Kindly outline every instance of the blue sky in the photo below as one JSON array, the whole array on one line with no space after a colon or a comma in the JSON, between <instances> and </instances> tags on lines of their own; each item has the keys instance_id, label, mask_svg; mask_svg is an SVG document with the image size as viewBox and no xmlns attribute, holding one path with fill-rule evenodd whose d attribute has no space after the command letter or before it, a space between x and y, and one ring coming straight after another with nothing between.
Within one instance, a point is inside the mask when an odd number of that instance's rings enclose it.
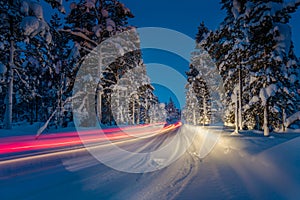
<instances>
[{"instance_id":1,"label":"blue sky","mask_svg":"<svg viewBox=\"0 0 300 200\"><path fill-rule=\"evenodd\" d=\"M197 32L197 28L202 21L204 21L207 27L213 30L217 28L224 18L225 12L221 10L220 0L142 0L121 0L132 12L135 16L135 18L129 20L129 23L140 28L143 27L161 27L175 30L194 38ZM183 74L188 68L188 63L184 60L169 53L148 49L143 51L143 59L146 64L155 62L170 66L177 70ZM295 44L296 53L299 58L300 54L300 9L298 12L292 15L291 24L293 32L293 40ZM159 98L162 103L168 101L170 96L174 99L174 95L168 91L163 87L156 87L155 93Z\"/></svg>"},{"instance_id":2,"label":"blue sky","mask_svg":"<svg viewBox=\"0 0 300 200\"><path fill-rule=\"evenodd\" d=\"M140 28L143 27L160 27L175 30L187 35L192 38L194 38L197 32L197 28L203 20L210 29L215 29L224 17L224 13L220 11L221 5L216 1L190 0L186 1L178 0L144 0L140 1L132 0L123 0L122 2L129 8L136 17L130 20L129 23ZM145 63L160 63L172 67L185 76L185 73L188 69L189 63L180 57L170 53L152 49L143 50L143 58ZM156 85L155 93L161 102L167 102L171 96L175 102L177 107L183 106L178 104L179 101L174 94L164 87L159 87ZM184 91L184 85L180 86ZM191 46L191 51L193 50L194 46Z\"/></svg>"},{"instance_id":3,"label":"blue sky","mask_svg":"<svg viewBox=\"0 0 300 200\"><path fill-rule=\"evenodd\" d=\"M197 28L201 21L204 21L207 26L211 29L217 28L220 23L224 19L225 13L221 9L220 0L148 0L121 0L133 13L135 16L135 18L129 20L130 24L134 25L138 27L162 27L176 30L185 34L193 38L197 32ZM300 57L300 11L298 8L298 11L292 15L291 23L293 35L293 39L295 43L295 47L298 57Z\"/></svg>"}]
</instances>

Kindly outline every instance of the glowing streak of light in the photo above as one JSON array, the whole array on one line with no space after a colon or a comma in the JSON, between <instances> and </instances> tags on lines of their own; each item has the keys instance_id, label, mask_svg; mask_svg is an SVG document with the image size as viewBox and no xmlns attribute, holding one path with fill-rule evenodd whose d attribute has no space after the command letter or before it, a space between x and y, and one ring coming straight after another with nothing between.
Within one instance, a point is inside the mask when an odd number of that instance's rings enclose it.
<instances>
[{"instance_id":1,"label":"glowing streak of light","mask_svg":"<svg viewBox=\"0 0 300 200\"><path fill-rule=\"evenodd\" d=\"M89 130L85 131L85 135L83 138L79 138L76 132L63 133L59 134L54 134L41 137L41 139L37 140L33 140L34 136L26 136L14 137L5 139L5 138L1 140L0 154L4 154L17 153L36 150L42 150L61 147L69 147L89 143L102 142L106 140L106 138L98 136L99 130ZM123 128L127 130L131 130L130 135L121 132L120 128L105 129L104 132L107 133L111 133L105 135L108 139L114 141L122 139L135 139L134 135L135 136L140 139L143 139L155 136L156 135L166 133L179 128L182 124L180 121L175 124L171 124L159 130L153 129L149 131L142 131L143 128L153 126L153 124L149 125L132 126ZM162 123L154 124L155 125L159 125ZM142 137L138 136L142 135Z\"/></svg>"},{"instance_id":2,"label":"glowing streak of light","mask_svg":"<svg viewBox=\"0 0 300 200\"><path fill-rule=\"evenodd\" d=\"M19 158L8 160L0 161L0 166L3 165L11 164L19 162L23 162L30 161L37 159L41 159L53 157L62 156L70 154L83 152L87 151L86 148L82 147L82 148L70 150L65 150L58 152L54 152L38 155L29 156L21 158ZM124 141L114 142L115 145L118 145L130 142L132 142L140 140L140 138L132 138L132 139ZM112 144L104 144L100 145L88 147L90 149L97 149L104 148L111 145Z\"/></svg>"}]
</instances>

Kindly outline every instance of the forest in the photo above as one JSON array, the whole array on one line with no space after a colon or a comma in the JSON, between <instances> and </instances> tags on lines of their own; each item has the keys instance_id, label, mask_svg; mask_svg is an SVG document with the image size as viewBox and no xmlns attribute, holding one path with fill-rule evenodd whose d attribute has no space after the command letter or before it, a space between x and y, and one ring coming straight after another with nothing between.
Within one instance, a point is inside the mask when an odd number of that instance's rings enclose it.
<instances>
[{"instance_id":1,"label":"forest","mask_svg":"<svg viewBox=\"0 0 300 200\"><path fill-rule=\"evenodd\" d=\"M267 137L272 130L286 130L286 128L299 128L300 88L300 59L295 55L289 22L293 13L297 11L300 1L286 3L281 0L260 1L254 0L222 0L221 4L226 16L216 30L209 30L202 21L195 36L195 47L191 56L189 69L186 73L187 78L186 91L186 104L183 110L177 109L172 100L164 105L156 95L144 63L139 37L135 27L128 23L128 19L133 18L134 14L122 3L116 0L83 0L68 3L69 8L65 8L66 3L60 0L44 0L54 10L51 19L46 19L44 15L45 10L40 2L31 0L0 1L1 16L0 21L0 128L11 129L14 124L44 122L44 127L65 127L74 125L73 118L75 112L79 117L79 124L88 127L99 123L106 126L144 124L166 121L170 123L180 120L187 124L206 125L223 121L225 126L235 127L235 132L242 130L263 130ZM78 72L82 66L87 64L92 67L82 75ZM84 88L76 88L77 81L87 83ZM75 111L72 105L77 105ZM215 75L220 75L218 80ZM86 89L92 86L92 90Z\"/></svg>"}]
</instances>

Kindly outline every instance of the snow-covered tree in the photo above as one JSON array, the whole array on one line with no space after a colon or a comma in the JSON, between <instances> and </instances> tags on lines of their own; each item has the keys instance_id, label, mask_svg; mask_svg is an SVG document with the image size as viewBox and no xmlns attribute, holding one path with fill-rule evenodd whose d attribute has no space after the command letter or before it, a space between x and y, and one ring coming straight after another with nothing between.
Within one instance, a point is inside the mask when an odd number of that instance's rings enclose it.
<instances>
[{"instance_id":1,"label":"snow-covered tree","mask_svg":"<svg viewBox=\"0 0 300 200\"><path fill-rule=\"evenodd\" d=\"M3 1L0 3L1 15L1 23L0 28L3 34L1 34L2 52L1 62L5 64L6 71L5 78L6 105L5 118L5 127L9 129L12 123L13 117L20 118L25 116L26 107L20 108L24 101L31 106L36 106L29 109L31 113L30 119L37 118L37 108L38 89L40 82L40 75L41 71L47 71L43 68L48 64L49 54L48 47L52 41L52 38L50 33L48 24L44 21L43 10L39 2L27 0L11 1ZM60 1L49 0L47 2L54 5L51 6L62 9L62 5ZM17 104L14 114L12 111L12 104ZM14 90L16 91L14 96Z\"/></svg>"},{"instance_id":2,"label":"snow-covered tree","mask_svg":"<svg viewBox=\"0 0 300 200\"><path fill-rule=\"evenodd\" d=\"M298 80L292 77L299 77L299 64L297 67L294 54L293 45L291 38L291 28L288 24L290 17L290 13L295 11L300 4L300 2L296 4L286 4L281 1L272 1L268 2L257 2L248 6L251 11L249 11L250 37L250 41L252 48L258 50L256 54L256 62L251 70L255 80L252 83L252 94L256 94L260 98L264 111L264 125L265 135L268 135L268 127L279 128L284 123L283 118L284 115L290 116L297 111L296 95L297 81ZM257 16L258 13L260 17Z\"/></svg>"},{"instance_id":3,"label":"snow-covered tree","mask_svg":"<svg viewBox=\"0 0 300 200\"><path fill-rule=\"evenodd\" d=\"M196 68L192 63L190 66L190 70L186 73L188 77L188 83L187 88L188 90L186 94L186 114L190 116L193 120L192 121L194 125L200 125L209 124L211 120L211 98L210 94L209 89L206 82L199 72L198 68L199 66ZM202 58L198 57L198 61L202 60L200 59ZM196 115L196 122L194 119ZM191 115L190 113L192 113L192 117Z\"/></svg>"},{"instance_id":4,"label":"snow-covered tree","mask_svg":"<svg viewBox=\"0 0 300 200\"><path fill-rule=\"evenodd\" d=\"M137 66L132 69L125 71L116 84L112 85L113 89L111 103L110 107L114 118L114 121L118 124L137 124L149 122L148 111L151 105L151 98L153 98L153 92L154 88L150 84L150 80L146 74L146 69L144 65L140 65L142 66Z\"/></svg>"},{"instance_id":5,"label":"snow-covered tree","mask_svg":"<svg viewBox=\"0 0 300 200\"><path fill-rule=\"evenodd\" d=\"M166 109L165 108L165 104L163 103L157 103L153 104L150 108L148 112L149 113L150 123L166 123L167 115Z\"/></svg>"},{"instance_id":6,"label":"snow-covered tree","mask_svg":"<svg viewBox=\"0 0 300 200\"><path fill-rule=\"evenodd\" d=\"M153 88L150 84L149 78L146 75L145 65L143 64L141 52L139 49L139 38L135 28L131 27L127 24L127 19L133 17L129 9L123 4L116 0L112 0L106 1L102 0L96 1L87 1L83 0L76 3L71 3L71 11L67 18L67 25L60 31L65 33L73 41L74 47L74 54L70 55L77 60L77 65L72 69L71 80L75 81L75 76L78 80L77 72L83 63L91 67L89 72L87 68L86 73L91 75L95 82L98 78L98 85L96 97L97 101L96 108L99 121L103 124L128 124L145 123L148 118L147 113L153 93ZM86 109L88 113L93 112L93 105L88 102L93 102L95 94L88 94L87 98L82 97L86 102ZM86 122L94 123L91 119L86 119ZM73 83L71 83L69 88L73 88Z\"/></svg>"},{"instance_id":7,"label":"snow-covered tree","mask_svg":"<svg viewBox=\"0 0 300 200\"><path fill-rule=\"evenodd\" d=\"M170 123L174 123L180 120L181 118L180 110L177 108L176 107L172 99L171 97L168 103L166 103L166 107L165 107L167 114L167 122Z\"/></svg>"},{"instance_id":8,"label":"snow-covered tree","mask_svg":"<svg viewBox=\"0 0 300 200\"><path fill-rule=\"evenodd\" d=\"M187 88L186 97L186 106L185 110L186 116L185 118L193 124L196 125L205 125L211 123L212 115L212 101L214 100L216 104L218 100L217 96L219 96L219 81L217 76L217 70L215 65L209 54L203 49L201 45L206 39L209 36L210 32L203 21L198 28L198 32L196 36L196 46L194 51L192 52L190 68L186 73L188 77L188 83L186 87ZM217 106L215 106L214 110L218 110ZM192 119L188 120L188 115Z\"/></svg>"},{"instance_id":9,"label":"snow-covered tree","mask_svg":"<svg viewBox=\"0 0 300 200\"><path fill-rule=\"evenodd\" d=\"M70 103L63 104L71 94L68 90L68 83L69 83L67 75L70 70L70 67L74 61L69 57L71 50L68 38L63 34L65 33L58 31L62 28L63 22L58 13L52 15L49 26L52 37L53 42L50 48L51 54L51 60L53 68L53 71L47 79L51 81L48 84L50 88L49 92L42 98L48 98L48 103L49 101L52 103L47 106L49 110L56 112L53 120L55 125L60 127L63 126L67 126L72 120L72 113L70 107ZM52 113L47 113L50 117Z\"/></svg>"},{"instance_id":10,"label":"snow-covered tree","mask_svg":"<svg viewBox=\"0 0 300 200\"><path fill-rule=\"evenodd\" d=\"M246 126L249 128L259 128L263 127L265 131L265 135L268 135L269 127L279 128L283 123L285 116L289 116L295 112L297 107L296 99L298 98L295 90L298 86L297 79L299 71L299 66L294 55L290 27L288 24L290 18L290 14L296 10L300 3L300 1L285 3L281 0L272 1L236 0L224 0L222 3L227 15L219 29L209 35L203 46L215 60L224 82L225 95L224 100L227 110L227 122L234 122L234 108L239 106L239 114L243 109L243 116L239 115L240 126ZM232 101L232 96L237 88L238 90L237 95L240 100L237 104Z\"/></svg>"},{"instance_id":11,"label":"snow-covered tree","mask_svg":"<svg viewBox=\"0 0 300 200\"><path fill-rule=\"evenodd\" d=\"M128 8L118 1L114 0L105 1L103 0L95 1L97 0L82 0L77 3L73 2L70 6L71 10L66 19L66 26L60 31L65 33L70 38L73 43L73 49L70 55L69 54L70 59L75 60L76 64L71 66L71 69L67 75L71 81L68 86L70 91L72 90L77 73L82 64L83 60L86 59L86 55L90 54L93 49L99 45L106 39L114 35L127 29L127 18L133 16ZM98 117L100 121L105 120L104 117L109 119L107 121L111 122L112 118L110 108L110 95L112 91L112 88L103 86L103 83L99 83L99 86L97 94L97 107ZM102 66L103 63L95 62L91 65L100 65L95 67L99 71L91 71L90 74L98 74L99 79L103 73L102 69L110 66ZM95 109L91 104L95 95L96 94L88 94L89 98L86 99L86 109ZM100 60L98 59L104 55L96 55L95 60ZM91 120L87 119L87 123L90 122L94 124ZM107 108L102 107L107 105ZM89 113L94 112L90 110Z\"/></svg>"},{"instance_id":12,"label":"snow-covered tree","mask_svg":"<svg viewBox=\"0 0 300 200\"><path fill-rule=\"evenodd\" d=\"M244 94L242 93L247 77L247 58L248 54L247 41L247 33L244 26L245 24L244 18L239 17L239 12L242 12L245 8L245 1L239 1L225 0L222 1L223 7L227 14L219 29L212 33L203 41L202 45L210 54L214 59L218 68L219 72L223 79L224 94L223 99L223 104L226 105L225 116L225 122L234 122L234 114L233 110L238 109L238 119L236 125L240 129L242 128L243 124L242 108L244 104ZM232 100L234 93L236 89L238 101L234 102Z\"/></svg>"},{"instance_id":13,"label":"snow-covered tree","mask_svg":"<svg viewBox=\"0 0 300 200\"><path fill-rule=\"evenodd\" d=\"M198 27L198 31L196 35L196 42L197 44L201 43L205 38L206 40L206 38L210 31L209 30L205 25L204 22L201 22L200 26Z\"/></svg>"},{"instance_id":14,"label":"snow-covered tree","mask_svg":"<svg viewBox=\"0 0 300 200\"><path fill-rule=\"evenodd\" d=\"M199 103L194 91L193 87L191 84L187 84L186 87L186 103L185 107L183 111L183 115L184 121L185 123L194 125L201 124L197 122L200 117L200 114Z\"/></svg>"}]
</instances>

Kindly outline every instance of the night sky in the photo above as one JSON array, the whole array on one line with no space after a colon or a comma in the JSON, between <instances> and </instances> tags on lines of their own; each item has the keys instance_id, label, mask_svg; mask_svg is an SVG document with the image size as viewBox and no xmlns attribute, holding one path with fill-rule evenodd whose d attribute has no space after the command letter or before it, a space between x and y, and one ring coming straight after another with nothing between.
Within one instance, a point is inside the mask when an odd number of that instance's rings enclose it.
<instances>
[{"instance_id":1,"label":"night sky","mask_svg":"<svg viewBox=\"0 0 300 200\"><path fill-rule=\"evenodd\" d=\"M176 30L194 38L197 31L197 27L203 20L208 28L213 29L217 28L224 18L225 12L221 9L220 0L171 0L144 0L140 1L134 0L121 0L127 7L131 9L136 18L131 19L129 23L139 27L162 27ZM296 13L292 14L291 22L293 38L295 45L296 52L298 57L300 57L300 9Z\"/></svg>"},{"instance_id":2,"label":"night sky","mask_svg":"<svg viewBox=\"0 0 300 200\"><path fill-rule=\"evenodd\" d=\"M202 21L204 21L207 27L212 30L216 29L225 17L225 11L221 10L220 0L152 0L143 0L139 1L135 0L121 0L132 12L135 16L135 18L129 20L130 24L139 27L161 27L175 30L194 38L197 32L197 28ZM185 60L166 52L151 50L143 50L143 58L145 63L161 63L174 68L183 74L188 68L188 64ZM291 23L292 29L293 39L297 56L300 57L300 9L292 15ZM174 97L171 92L156 86L156 93L161 101L164 102L168 101L170 96Z\"/></svg>"}]
</instances>

